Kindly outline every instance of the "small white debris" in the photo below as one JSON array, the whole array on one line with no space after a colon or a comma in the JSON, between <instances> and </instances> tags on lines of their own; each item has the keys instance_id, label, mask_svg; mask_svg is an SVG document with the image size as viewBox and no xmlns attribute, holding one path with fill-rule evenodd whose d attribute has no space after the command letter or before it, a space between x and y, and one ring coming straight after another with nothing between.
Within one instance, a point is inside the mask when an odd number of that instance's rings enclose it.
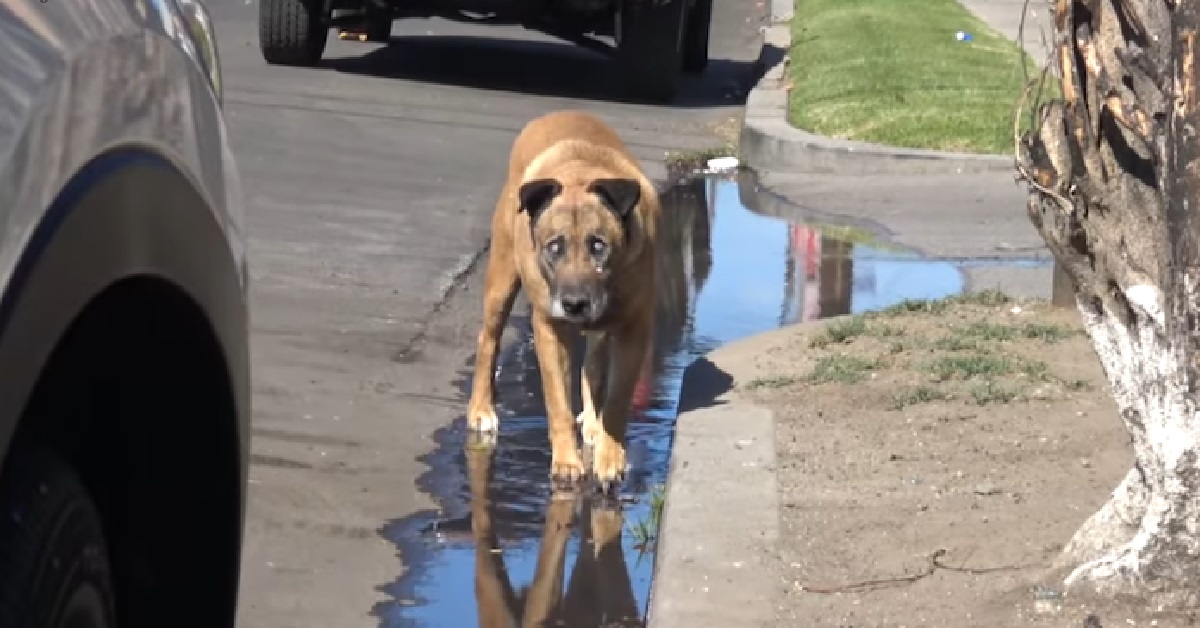
<instances>
[{"instance_id":1,"label":"small white debris","mask_svg":"<svg viewBox=\"0 0 1200 628\"><path fill-rule=\"evenodd\" d=\"M728 156L709 159L707 162L707 168L710 173L721 174L730 173L736 171L740 163L737 157Z\"/></svg>"}]
</instances>

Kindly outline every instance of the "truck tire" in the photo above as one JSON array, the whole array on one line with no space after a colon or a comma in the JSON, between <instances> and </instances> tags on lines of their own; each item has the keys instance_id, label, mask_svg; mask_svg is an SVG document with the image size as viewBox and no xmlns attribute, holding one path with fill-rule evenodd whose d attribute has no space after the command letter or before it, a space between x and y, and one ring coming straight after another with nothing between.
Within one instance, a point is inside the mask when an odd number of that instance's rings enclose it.
<instances>
[{"instance_id":1,"label":"truck tire","mask_svg":"<svg viewBox=\"0 0 1200 628\"><path fill-rule=\"evenodd\" d=\"M682 68L685 73L692 74L702 74L707 67L709 60L709 45L713 4L713 0L696 0L694 5L688 12L686 28L684 35Z\"/></svg>"},{"instance_id":2,"label":"truck tire","mask_svg":"<svg viewBox=\"0 0 1200 628\"><path fill-rule=\"evenodd\" d=\"M65 460L46 450L14 451L0 479L0 590L0 625L9 628L116 628L114 595L107 547L99 514L86 489Z\"/></svg>"},{"instance_id":3,"label":"truck tire","mask_svg":"<svg viewBox=\"0 0 1200 628\"><path fill-rule=\"evenodd\" d=\"M368 22L367 33L367 39L369 42L382 43L390 43L393 22L391 18L386 18L375 18Z\"/></svg>"},{"instance_id":4,"label":"truck tire","mask_svg":"<svg viewBox=\"0 0 1200 628\"><path fill-rule=\"evenodd\" d=\"M617 57L627 86L635 97L659 103L669 103L678 92L682 65L683 37L687 0L622 0L617 18Z\"/></svg>"},{"instance_id":5,"label":"truck tire","mask_svg":"<svg viewBox=\"0 0 1200 628\"><path fill-rule=\"evenodd\" d=\"M259 0L259 37L262 56L270 65L313 66L319 62L326 46L329 28L329 12L326 8L324 0Z\"/></svg>"}]
</instances>

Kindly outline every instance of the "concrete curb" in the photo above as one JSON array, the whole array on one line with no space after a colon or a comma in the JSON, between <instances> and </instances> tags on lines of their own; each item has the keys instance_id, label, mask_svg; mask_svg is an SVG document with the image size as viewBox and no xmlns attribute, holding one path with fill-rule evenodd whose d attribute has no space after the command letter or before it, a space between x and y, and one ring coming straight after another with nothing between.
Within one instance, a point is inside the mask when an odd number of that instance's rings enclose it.
<instances>
[{"instance_id":1,"label":"concrete curb","mask_svg":"<svg viewBox=\"0 0 1200 628\"><path fill-rule=\"evenodd\" d=\"M740 154L745 165L756 170L854 174L915 174L1012 171L1014 167L1012 156L957 153L902 148L824 137L794 127L787 121L786 54L791 45L790 21L793 9L789 0L772 0L772 18L764 33L763 57L783 51L778 63L769 68L748 96L740 139Z\"/></svg>"},{"instance_id":2,"label":"concrete curb","mask_svg":"<svg viewBox=\"0 0 1200 628\"><path fill-rule=\"evenodd\" d=\"M775 469L774 415L770 410L747 401L735 390L737 385L753 378L757 358L783 336L798 333L795 326L756 335L720 348L690 366L684 376L665 503L658 534L658 543L647 617L647 628L720 628L773 625L780 586L768 565L778 534L778 502Z\"/></svg>"}]
</instances>

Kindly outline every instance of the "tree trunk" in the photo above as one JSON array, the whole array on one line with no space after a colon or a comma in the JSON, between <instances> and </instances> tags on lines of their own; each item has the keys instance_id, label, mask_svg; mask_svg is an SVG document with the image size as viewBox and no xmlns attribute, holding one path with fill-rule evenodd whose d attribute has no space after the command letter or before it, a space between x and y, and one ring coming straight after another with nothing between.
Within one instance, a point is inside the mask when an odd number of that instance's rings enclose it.
<instances>
[{"instance_id":1,"label":"tree trunk","mask_svg":"<svg viewBox=\"0 0 1200 628\"><path fill-rule=\"evenodd\" d=\"M1018 146L1018 169L1030 187L1029 216L1077 287L1077 304L1110 383L1121 417L1130 433L1136 463L1105 505L1084 524L1064 550L1060 565L1072 568L1065 582L1071 592L1091 591L1105 596L1152 595L1159 604L1190 605L1198 601L1200 577L1200 425L1195 394L1200 378L1197 306L1200 298L1200 215L1192 207L1200 201L1200 150L1196 56L1199 0L1056 0L1056 60L1064 98L1039 107L1033 128Z\"/></svg>"}]
</instances>

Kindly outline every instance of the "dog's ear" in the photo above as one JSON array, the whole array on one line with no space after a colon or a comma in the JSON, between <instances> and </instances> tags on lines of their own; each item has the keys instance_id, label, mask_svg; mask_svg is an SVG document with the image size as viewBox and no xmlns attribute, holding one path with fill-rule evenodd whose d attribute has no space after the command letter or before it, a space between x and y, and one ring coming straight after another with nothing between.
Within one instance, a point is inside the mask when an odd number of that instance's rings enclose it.
<instances>
[{"instance_id":1,"label":"dog's ear","mask_svg":"<svg viewBox=\"0 0 1200 628\"><path fill-rule=\"evenodd\" d=\"M562 191L562 185L554 179L539 179L529 181L521 185L518 193L521 211L528 213L532 221L536 219Z\"/></svg>"},{"instance_id":2,"label":"dog's ear","mask_svg":"<svg viewBox=\"0 0 1200 628\"><path fill-rule=\"evenodd\" d=\"M589 185L588 192L597 195L607 207L622 219L626 219L641 200L641 187L639 181L632 179L615 179L597 179Z\"/></svg>"}]
</instances>

